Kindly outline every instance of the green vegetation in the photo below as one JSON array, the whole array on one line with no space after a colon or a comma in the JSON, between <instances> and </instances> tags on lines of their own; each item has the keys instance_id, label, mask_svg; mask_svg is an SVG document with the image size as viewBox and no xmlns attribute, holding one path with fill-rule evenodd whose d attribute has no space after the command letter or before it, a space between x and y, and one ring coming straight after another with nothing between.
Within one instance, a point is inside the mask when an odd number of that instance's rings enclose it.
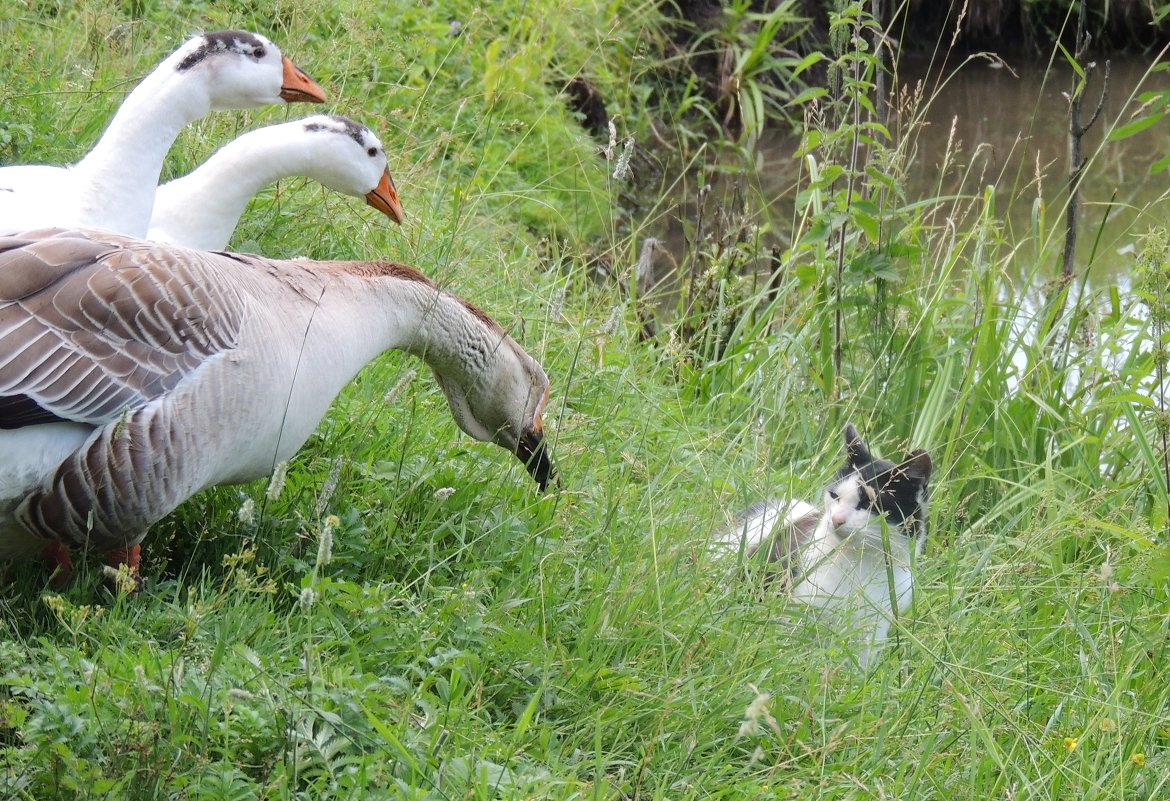
<instances>
[{"instance_id":1,"label":"green vegetation","mask_svg":"<svg viewBox=\"0 0 1170 801\"><path fill-rule=\"evenodd\" d=\"M663 207L641 162L642 192L613 177L627 133L640 142L721 116L695 91L664 91L669 39L653 3L387 4L282 0L261 4L26 0L0 8L0 161L69 162L97 135L125 89L191 31L234 26L266 31L332 94L335 109L372 126L385 141L409 221L393 231L354 201L293 180L260 197L237 232L236 246L276 256L389 257L411 263L494 314L547 369L554 389L546 421L565 486L541 497L514 458L458 434L441 394L416 362L394 353L377 360L346 390L282 481L208 491L159 524L146 541L146 593L114 598L92 567L58 595L37 565L0 566L0 797L26 799L882 798L1151 799L1165 797L1170 769L1170 604L1164 397L1166 293L1170 272L1165 233L1152 235L1135 260L1135 289L1047 284L1063 233L1039 202L1028 238L1006 242L994 189L965 184L957 200L905 197L903 174L914 154L913 125L892 141L872 104L878 65L859 47L871 25L856 9L833 20L829 94L803 93L802 175L792 220L764 222L747 201L750 146L725 145L718 171L700 172L701 192L663 170L663 185L695 206L678 290L654 340L638 340L642 313L631 270ZM718 561L704 543L729 512L769 494L813 498L840 458L840 428L852 419L886 456L920 445L935 458L930 533L911 612L894 626L889 651L867 675L850 668L849 640L791 606L764 579ZM558 90L580 73L598 83L615 117L618 145L607 158L567 112ZM211 116L182 135L170 167L181 173L232 133L306 108ZM751 37L769 24L736 7L742 80L764 80ZM771 110L779 89L739 85L742 104ZM618 280L597 279L599 262Z\"/></svg>"}]
</instances>

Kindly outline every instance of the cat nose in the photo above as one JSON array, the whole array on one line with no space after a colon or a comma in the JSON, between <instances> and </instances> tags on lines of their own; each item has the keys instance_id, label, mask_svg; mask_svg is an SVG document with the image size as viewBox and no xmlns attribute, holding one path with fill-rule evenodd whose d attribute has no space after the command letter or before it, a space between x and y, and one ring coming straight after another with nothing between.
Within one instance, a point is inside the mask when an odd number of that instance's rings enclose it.
<instances>
[{"instance_id":1,"label":"cat nose","mask_svg":"<svg viewBox=\"0 0 1170 801\"><path fill-rule=\"evenodd\" d=\"M833 509L831 513L831 521L834 527L839 527L845 524L847 515L845 511L840 509Z\"/></svg>"}]
</instances>

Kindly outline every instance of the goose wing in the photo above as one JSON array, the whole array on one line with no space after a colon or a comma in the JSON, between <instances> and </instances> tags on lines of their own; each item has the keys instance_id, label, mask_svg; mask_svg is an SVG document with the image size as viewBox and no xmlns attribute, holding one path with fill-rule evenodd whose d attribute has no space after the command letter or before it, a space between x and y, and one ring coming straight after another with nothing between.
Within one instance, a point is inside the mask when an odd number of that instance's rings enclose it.
<instances>
[{"instance_id":1,"label":"goose wing","mask_svg":"<svg viewBox=\"0 0 1170 801\"><path fill-rule=\"evenodd\" d=\"M38 423L64 420L103 425L142 407L171 390L211 358L237 346L246 302L221 273L217 256L110 235L73 231L47 231L0 238L0 428L17 428Z\"/></svg>"}]
</instances>

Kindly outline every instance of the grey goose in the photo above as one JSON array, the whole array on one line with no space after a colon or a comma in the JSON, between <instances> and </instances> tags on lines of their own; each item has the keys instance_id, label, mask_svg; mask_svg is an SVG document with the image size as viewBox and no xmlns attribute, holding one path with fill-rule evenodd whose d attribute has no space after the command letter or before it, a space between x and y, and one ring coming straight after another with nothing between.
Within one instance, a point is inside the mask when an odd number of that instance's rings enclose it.
<instances>
[{"instance_id":1,"label":"grey goose","mask_svg":"<svg viewBox=\"0 0 1170 801\"><path fill-rule=\"evenodd\" d=\"M90 549L137 570L139 545L151 525L204 487L261 478L300 449L341 389L367 362L389 348L419 356L430 366L460 429L478 440L493 442L518 456L542 488L556 476L543 440L542 414L549 397L549 381L542 367L484 312L445 291L411 267L390 262L275 261L252 255L194 251L106 233L55 229L0 238L0 557L43 557L68 572L70 549Z\"/></svg>"}]
</instances>

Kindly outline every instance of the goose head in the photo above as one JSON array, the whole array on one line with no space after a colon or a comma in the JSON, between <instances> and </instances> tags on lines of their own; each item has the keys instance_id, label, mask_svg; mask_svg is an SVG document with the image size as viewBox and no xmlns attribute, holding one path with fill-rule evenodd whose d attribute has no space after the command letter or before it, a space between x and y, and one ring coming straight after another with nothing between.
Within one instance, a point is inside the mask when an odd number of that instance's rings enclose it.
<instances>
[{"instance_id":1,"label":"goose head","mask_svg":"<svg viewBox=\"0 0 1170 801\"><path fill-rule=\"evenodd\" d=\"M432 366L437 382L445 395L456 423L464 432L480 441L493 442L517 456L543 492L551 479L559 482L555 467L548 455L543 432L542 415L550 393L549 381L542 367L506 334L484 360L490 365L481 371L461 375Z\"/></svg>"},{"instance_id":2,"label":"goose head","mask_svg":"<svg viewBox=\"0 0 1170 801\"><path fill-rule=\"evenodd\" d=\"M357 197L364 197L367 204L384 214L396 223L403 223L403 211L393 180L387 168L387 157L382 143L369 128L340 115L315 115L292 124L300 126L312 153L311 165L307 174L330 189Z\"/></svg>"},{"instance_id":3,"label":"goose head","mask_svg":"<svg viewBox=\"0 0 1170 801\"><path fill-rule=\"evenodd\" d=\"M284 56L276 45L260 34L238 30L225 30L198 35L189 40L169 58L176 74L189 78L198 78L206 86L211 110L255 107L275 103L308 102L325 102L324 92L315 81Z\"/></svg>"}]
</instances>

